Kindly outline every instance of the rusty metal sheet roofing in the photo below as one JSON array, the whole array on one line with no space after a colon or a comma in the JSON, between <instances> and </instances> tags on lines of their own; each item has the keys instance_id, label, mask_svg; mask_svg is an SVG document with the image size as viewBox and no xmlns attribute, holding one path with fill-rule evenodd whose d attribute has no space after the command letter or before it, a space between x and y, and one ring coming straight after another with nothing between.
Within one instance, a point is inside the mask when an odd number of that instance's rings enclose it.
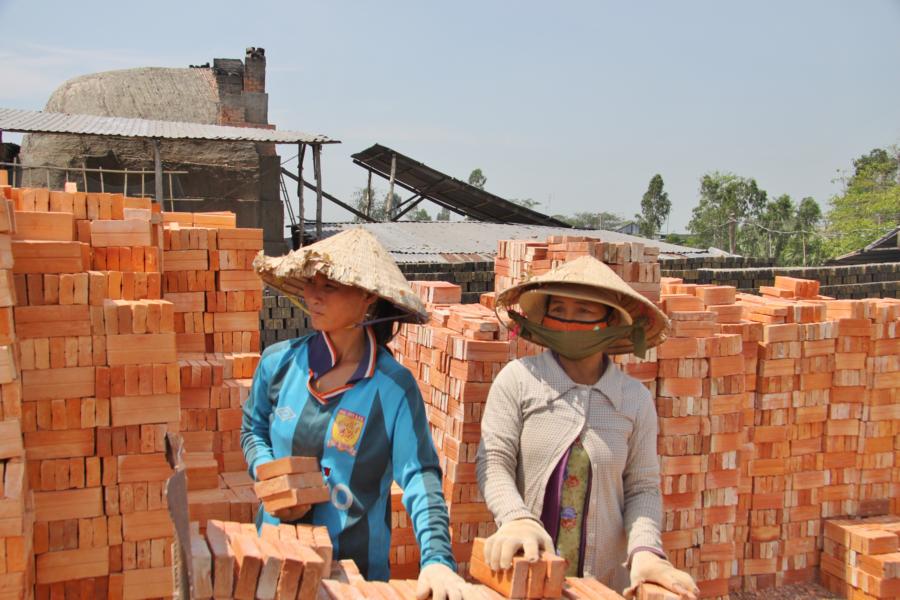
<instances>
[{"instance_id":1,"label":"rusty metal sheet roofing","mask_svg":"<svg viewBox=\"0 0 900 600\"><path fill-rule=\"evenodd\" d=\"M512 239L542 241L552 235L590 236L609 242L636 242L659 248L661 256L681 257L704 256L707 251L605 230L585 230L535 225L503 224L476 222L435 222L332 223L323 223L323 237L328 237L349 228L362 227L370 231L391 254L397 262L431 262L492 261L497 250L499 240ZM314 235L314 224L308 222L306 230L307 235Z\"/></svg>"},{"instance_id":2,"label":"rusty metal sheet roofing","mask_svg":"<svg viewBox=\"0 0 900 600\"><path fill-rule=\"evenodd\" d=\"M89 135L105 137L173 140L241 141L267 143L340 143L323 135L261 128L240 127L184 122L48 112L0 108L0 130L25 133Z\"/></svg>"},{"instance_id":3,"label":"rusty metal sheet roofing","mask_svg":"<svg viewBox=\"0 0 900 600\"><path fill-rule=\"evenodd\" d=\"M552 217L510 201L441 172L431 167L382 145L376 144L352 156L355 163L386 179L390 179L392 158L396 158L395 184L453 211L481 221L499 223L517 223L542 225L569 228L568 224Z\"/></svg>"}]
</instances>

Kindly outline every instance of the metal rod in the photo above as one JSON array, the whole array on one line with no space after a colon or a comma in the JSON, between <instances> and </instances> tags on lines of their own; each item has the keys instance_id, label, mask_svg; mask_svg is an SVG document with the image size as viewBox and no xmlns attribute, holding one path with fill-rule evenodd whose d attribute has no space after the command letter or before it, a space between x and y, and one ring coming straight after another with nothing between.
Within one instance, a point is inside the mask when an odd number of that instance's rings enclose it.
<instances>
[{"instance_id":1,"label":"metal rod","mask_svg":"<svg viewBox=\"0 0 900 600\"><path fill-rule=\"evenodd\" d=\"M323 205L322 201L323 197L321 165L321 145L316 143L313 147L314 171L316 182L316 232L317 240L321 240L322 224L322 213Z\"/></svg>"},{"instance_id":2,"label":"metal rod","mask_svg":"<svg viewBox=\"0 0 900 600\"><path fill-rule=\"evenodd\" d=\"M141 197L146 197L145 192L145 176L142 170L141 175Z\"/></svg>"},{"instance_id":3,"label":"metal rod","mask_svg":"<svg viewBox=\"0 0 900 600\"><path fill-rule=\"evenodd\" d=\"M155 174L155 199L162 207L163 197L163 177L160 150L160 143L158 139L154 139L153 142Z\"/></svg>"},{"instance_id":4,"label":"metal rod","mask_svg":"<svg viewBox=\"0 0 900 600\"><path fill-rule=\"evenodd\" d=\"M17 165L18 161L18 157L14 157L13 168L13 187L17 187L16 184L17 175L18 169Z\"/></svg>"},{"instance_id":5,"label":"metal rod","mask_svg":"<svg viewBox=\"0 0 900 600\"><path fill-rule=\"evenodd\" d=\"M127 196L128 194L128 170L126 167L124 175L123 190L123 194Z\"/></svg>"},{"instance_id":6,"label":"metal rod","mask_svg":"<svg viewBox=\"0 0 900 600\"><path fill-rule=\"evenodd\" d=\"M85 162L83 160L82 165L82 176L84 188L84 192L88 192L88 186L87 171Z\"/></svg>"},{"instance_id":7,"label":"metal rod","mask_svg":"<svg viewBox=\"0 0 900 600\"><path fill-rule=\"evenodd\" d=\"M105 193L105 189L103 171L102 166L99 167L100 190L101 193Z\"/></svg>"},{"instance_id":8,"label":"metal rod","mask_svg":"<svg viewBox=\"0 0 900 600\"><path fill-rule=\"evenodd\" d=\"M50 171L48 170L46 170L46 176L47 188L48 190L51 188L50 175Z\"/></svg>"}]
</instances>

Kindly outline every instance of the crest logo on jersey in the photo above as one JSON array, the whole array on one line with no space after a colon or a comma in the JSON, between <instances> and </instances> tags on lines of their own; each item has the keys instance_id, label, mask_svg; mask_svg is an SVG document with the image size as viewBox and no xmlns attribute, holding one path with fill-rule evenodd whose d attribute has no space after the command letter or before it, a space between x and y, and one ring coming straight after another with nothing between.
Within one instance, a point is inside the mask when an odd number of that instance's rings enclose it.
<instances>
[{"instance_id":1,"label":"crest logo on jersey","mask_svg":"<svg viewBox=\"0 0 900 600\"><path fill-rule=\"evenodd\" d=\"M279 419L283 422L291 420L296 417L296 413L289 407L285 406L286 407L279 407L275 409L275 413Z\"/></svg>"},{"instance_id":2,"label":"crest logo on jersey","mask_svg":"<svg viewBox=\"0 0 900 600\"><path fill-rule=\"evenodd\" d=\"M363 416L345 409L340 409L334 419L331 431L331 437L326 446L333 447L352 456L356 456L356 446L361 436L365 419Z\"/></svg>"}]
</instances>

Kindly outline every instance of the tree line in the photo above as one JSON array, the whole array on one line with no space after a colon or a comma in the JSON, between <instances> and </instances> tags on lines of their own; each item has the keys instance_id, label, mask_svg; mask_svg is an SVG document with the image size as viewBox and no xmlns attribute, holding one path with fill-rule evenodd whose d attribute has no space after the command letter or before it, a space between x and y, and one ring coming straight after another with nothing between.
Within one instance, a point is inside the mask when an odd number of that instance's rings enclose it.
<instances>
[{"instance_id":1,"label":"tree line","mask_svg":"<svg viewBox=\"0 0 900 600\"><path fill-rule=\"evenodd\" d=\"M700 177L699 198L684 234L663 232L671 211L671 203L661 174L653 174L640 201L640 211L631 219L610 211L581 211L570 215L556 214L552 216L580 229L618 230L633 223L641 236L702 249L715 247L738 255L772 259L777 265L817 265L828 259L862 248L900 226L900 148L877 148L853 161L853 171L840 176L842 191L829 199L826 213L813 197L808 196L796 201L787 194L771 195L759 186L754 178L714 171ZM386 195L374 190L370 205L367 188L360 188L354 195L354 202L358 210L365 212L371 206L370 216L377 220L388 220ZM403 215L404 220L429 221L433 218L426 209L419 207ZM473 169L467 182L483 190L487 180L481 169ZM512 202L540 211L542 203L531 198L516 198ZM440 221L450 221L450 212L442 207L434 219ZM400 204L401 198L394 193L393 208Z\"/></svg>"}]
</instances>

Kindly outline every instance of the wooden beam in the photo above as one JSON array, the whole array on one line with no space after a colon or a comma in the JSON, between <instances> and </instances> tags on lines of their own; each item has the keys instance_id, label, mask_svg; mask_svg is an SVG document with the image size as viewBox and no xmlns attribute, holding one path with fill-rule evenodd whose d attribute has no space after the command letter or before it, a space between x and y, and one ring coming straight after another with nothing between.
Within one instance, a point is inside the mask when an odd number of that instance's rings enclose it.
<instances>
[{"instance_id":1,"label":"wooden beam","mask_svg":"<svg viewBox=\"0 0 900 600\"><path fill-rule=\"evenodd\" d=\"M298 215L299 227L299 247L302 247L304 242L305 213L304 208L304 186L302 185L303 177L303 164L305 153L306 145L301 142L298 146L298 174L294 178L297 183L298 205L299 217ZM292 176L287 170L282 169L282 173Z\"/></svg>"},{"instance_id":2,"label":"wooden beam","mask_svg":"<svg viewBox=\"0 0 900 600\"><path fill-rule=\"evenodd\" d=\"M160 150L160 143L158 139L154 139L152 142L154 153L154 168L155 190L155 199L162 207L163 195L163 177ZM86 187L84 191L88 191Z\"/></svg>"},{"instance_id":3,"label":"wooden beam","mask_svg":"<svg viewBox=\"0 0 900 600\"><path fill-rule=\"evenodd\" d=\"M393 209L393 197L396 174L396 155L392 153L390 174L389 181L389 189L386 201L386 215L389 221L391 220Z\"/></svg>"},{"instance_id":4,"label":"wooden beam","mask_svg":"<svg viewBox=\"0 0 900 600\"><path fill-rule=\"evenodd\" d=\"M322 201L323 195L322 184L321 161L321 144L315 144L313 147L314 173L316 180L316 232L317 240L321 239L322 221L322 211L323 205Z\"/></svg>"},{"instance_id":5,"label":"wooden beam","mask_svg":"<svg viewBox=\"0 0 900 600\"><path fill-rule=\"evenodd\" d=\"M421 197L409 204L400 212L393 217L390 221L397 221L424 200L427 198Z\"/></svg>"},{"instance_id":6,"label":"wooden beam","mask_svg":"<svg viewBox=\"0 0 900 600\"><path fill-rule=\"evenodd\" d=\"M375 220L328 193L323 191L322 194L323 198L327 199L355 215L366 222L375 222ZM282 169L282 173L293 180L298 181L298 185L300 185L300 181L298 180L296 175L286 170ZM312 190L316 189L315 185L304 180L302 181L302 185ZM303 221L301 218L301 224Z\"/></svg>"}]
</instances>

